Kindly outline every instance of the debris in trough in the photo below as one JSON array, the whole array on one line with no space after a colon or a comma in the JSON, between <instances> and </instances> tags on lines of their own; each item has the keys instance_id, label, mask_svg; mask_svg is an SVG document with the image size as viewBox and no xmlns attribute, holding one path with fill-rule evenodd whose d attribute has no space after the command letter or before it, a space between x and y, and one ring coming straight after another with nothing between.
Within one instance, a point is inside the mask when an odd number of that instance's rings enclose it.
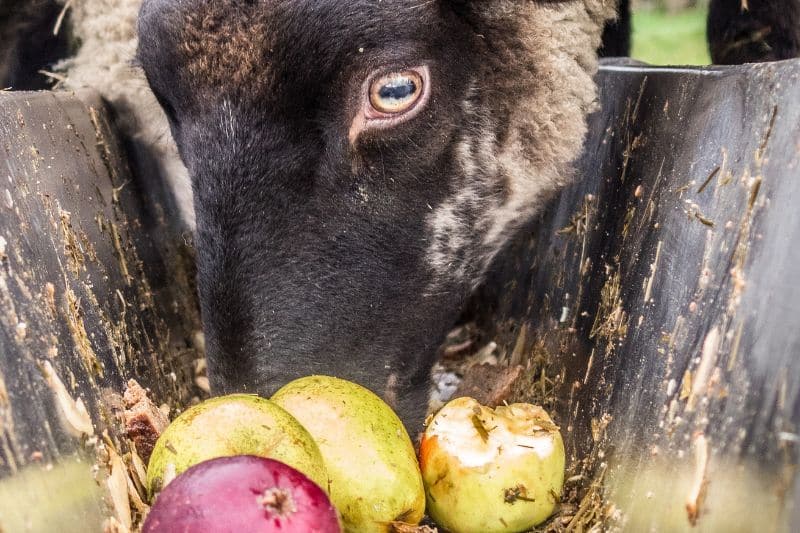
<instances>
[{"instance_id":1,"label":"debris in trough","mask_svg":"<svg viewBox=\"0 0 800 533\"><path fill-rule=\"evenodd\" d=\"M519 379L523 376L524 367L520 365L510 367L493 365L486 363L474 365L467 369L461 383L452 397L456 398L464 396L471 397L483 405L494 407L501 405L508 400Z\"/></svg>"},{"instance_id":2,"label":"debris in trough","mask_svg":"<svg viewBox=\"0 0 800 533\"><path fill-rule=\"evenodd\" d=\"M157 440L169 424L168 416L150 400L145 390L134 380L129 380L124 395L125 409L123 413L126 436L132 440L136 451L141 460L145 462L149 461Z\"/></svg>"},{"instance_id":3,"label":"debris in trough","mask_svg":"<svg viewBox=\"0 0 800 533\"><path fill-rule=\"evenodd\" d=\"M86 437L94 434L94 429L90 414L88 412L82 399L80 398L75 399L70 395L62 381L56 373L50 361L43 361L40 366L43 375L47 383L50 387L53 393L63 427L70 433L78 437Z\"/></svg>"},{"instance_id":4,"label":"debris in trough","mask_svg":"<svg viewBox=\"0 0 800 533\"><path fill-rule=\"evenodd\" d=\"M121 458L112 447L106 447L106 451L108 455L107 467L108 469L108 475L105 481L114 512L114 519L126 530L131 530L133 523L131 509L131 504L129 500L127 470Z\"/></svg>"},{"instance_id":5,"label":"debris in trough","mask_svg":"<svg viewBox=\"0 0 800 533\"><path fill-rule=\"evenodd\" d=\"M413 525L400 522L392 522L389 527L389 533L438 533L438 528L427 525Z\"/></svg>"},{"instance_id":6,"label":"debris in trough","mask_svg":"<svg viewBox=\"0 0 800 533\"><path fill-rule=\"evenodd\" d=\"M692 527L696 526L700 517L705 499L709 482L707 473L709 458L709 453L708 441L704 435L701 433L696 435L693 442L695 466L694 480L686 501L686 510L689 522Z\"/></svg>"}]
</instances>

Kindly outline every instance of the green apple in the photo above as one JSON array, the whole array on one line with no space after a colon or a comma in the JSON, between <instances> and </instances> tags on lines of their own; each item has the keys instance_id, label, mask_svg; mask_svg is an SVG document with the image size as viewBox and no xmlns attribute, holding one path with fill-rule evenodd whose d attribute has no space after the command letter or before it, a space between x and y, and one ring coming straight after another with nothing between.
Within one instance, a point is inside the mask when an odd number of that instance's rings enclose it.
<instances>
[{"instance_id":1,"label":"green apple","mask_svg":"<svg viewBox=\"0 0 800 533\"><path fill-rule=\"evenodd\" d=\"M333 377L313 376L291 382L275 394L272 400L297 418L316 440L322 453L329 478L328 489L332 500L342 516L346 531L364 533L388 531L393 520L415 525L423 518L425 506L425 497L419 468L412 443L401 421L388 405L376 395L360 385Z\"/></svg>"},{"instance_id":2,"label":"green apple","mask_svg":"<svg viewBox=\"0 0 800 533\"><path fill-rule=\"evenodd\" d=\"M151 496L160 491L175 477L194 465L215 458L240 455L251 455L274 459L293 467L303 473L325 490L327 483L327 475L319 448L312 437L301 424L283 409L271 401L252 395L239 394L213 398L190 408L173 421L159 438L149 461L147 476L147 483Z\"/></svg>"},{"instance_id":3,"label":"green apple","mask_svg":"<svg viewBox=\"0 0 800 533\"><path fill-rule=\"evenodd\" d=\"M565 461L564 445L559 431L547 413L540 407L529 404L515 404L492 409L481 405L472 398L457 398L442 408L428 424L420 446L420 462L427 498L429 515L440 525L453 533L512 533L526 531L545 520L552 514L563 488Z\"/></svg>"}]
</instances>

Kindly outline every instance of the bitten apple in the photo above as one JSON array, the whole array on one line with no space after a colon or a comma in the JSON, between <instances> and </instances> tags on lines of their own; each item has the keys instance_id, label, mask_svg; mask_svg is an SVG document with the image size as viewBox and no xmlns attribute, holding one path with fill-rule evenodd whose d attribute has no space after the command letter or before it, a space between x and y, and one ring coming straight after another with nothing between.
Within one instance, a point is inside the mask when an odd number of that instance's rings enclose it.
<instances>
[{"instance_id":1,"label":"bitten apple","mask_svg":"<svg viewBox=\"0 0 800 533\"><path fill-rule=\"evenodd\" d=\"M428 512L438 524L454 533L512 533L525 531L544 521L552 514L563 488L565 461L564 445L559 430L545 411L540 407L529 404L515 404L491 409L470 398L459 398L450 402L429 421L420 446L420 464L426 491Z\"/></svg>"}]
</instances>

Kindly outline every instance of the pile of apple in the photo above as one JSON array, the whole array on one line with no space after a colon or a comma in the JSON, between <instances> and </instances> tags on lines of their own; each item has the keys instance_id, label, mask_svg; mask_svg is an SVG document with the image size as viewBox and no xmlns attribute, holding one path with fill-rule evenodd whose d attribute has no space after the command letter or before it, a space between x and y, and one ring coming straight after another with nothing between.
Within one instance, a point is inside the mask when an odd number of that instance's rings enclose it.
<instances>
[{"instance_id":1,"label":"pile of apple","mask_svg":"<svg viewBox=\"0 0 800 533\"><path fill-rule=\"evenodd\" d=\"M143 533L186 532L389 532L398 524L418 525L426 511L438 525L454 533L508 533L524 531L544 521L553 512L564 481L564 448L558 428L541 408L527 404L516 404L490 409L467 397L451 401L429 421L420 445L419 463L409 435L392 409L373 393L354 383L331 377L314 376L291 382L269 400L249 395L235 395L211 399L184 412L161 435L149 461L147 482L154 504L143 525Z\"/></svg>"}]
</instances>

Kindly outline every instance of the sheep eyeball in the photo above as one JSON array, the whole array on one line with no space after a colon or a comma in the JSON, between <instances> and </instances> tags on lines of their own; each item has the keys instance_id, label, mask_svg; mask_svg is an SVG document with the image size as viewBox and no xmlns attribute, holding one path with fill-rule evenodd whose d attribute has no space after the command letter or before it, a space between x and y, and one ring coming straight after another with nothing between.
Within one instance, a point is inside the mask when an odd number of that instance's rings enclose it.
<instances>
[{"instance_id":1,"label":"sheep eyeball","mask_svg":"<svg viewBox=\"0 0 800 533\"><path fill-rule=\"evenodd\" d=\"M432 92L430 69L426 64L412 68L383 69L372 74L363 84L360 108L356 112L349 129L348 138L351 145L355 146L361 134L368 131L375 132L383 131L387 132L412 119L426 107Z\"/></svg>"},{"instance_id":2,"label":"sheep eyeball","mask_svg":"<svg viewBox=\"0 0 800 533\"><path fill-rule=\"evenodd\" d=\"M397 115L411 110L420 99L424 91L424 80L422 75L414 70L405 70L381 76L372 81L369 88L369 101L373 111L386 115Z\"/></svg>"}]
</instances>

